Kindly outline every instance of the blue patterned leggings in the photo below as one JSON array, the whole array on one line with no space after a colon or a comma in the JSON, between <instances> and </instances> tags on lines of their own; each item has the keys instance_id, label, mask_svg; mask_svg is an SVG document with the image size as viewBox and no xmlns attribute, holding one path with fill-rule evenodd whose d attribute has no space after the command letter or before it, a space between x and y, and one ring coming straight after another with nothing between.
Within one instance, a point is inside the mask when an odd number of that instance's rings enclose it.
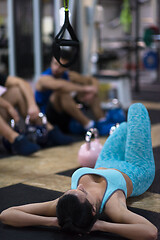
<instances>
[{"instance_id":1,"label":"blue patterned leggings","mask_svg":"<svg viewBox=\"0 0 160 240\"><path fill-rule=\"evenodd\" d=\"M154 179L155 173L155 166L153 153L152 148L151 134L150 121L148 113L146 108L140 102L135 104L131 105L128 111L128 117L127 122L121 123L119 127L108 137L98 158L95 167L96 168L102 167L118 169L129 176L133 184L133 191L131 196L137 196L145 192L149 188L152 183Z\"/></svg>"}]
</instances>

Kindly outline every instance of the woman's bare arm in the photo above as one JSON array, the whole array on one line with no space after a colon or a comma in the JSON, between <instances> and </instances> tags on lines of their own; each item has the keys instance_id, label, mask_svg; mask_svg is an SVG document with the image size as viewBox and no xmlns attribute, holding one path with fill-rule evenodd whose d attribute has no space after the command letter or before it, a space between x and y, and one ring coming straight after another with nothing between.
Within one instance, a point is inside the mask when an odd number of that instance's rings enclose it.
<instances>
[{"instance_id":1,"label":"woman's bare arm","mask_svg":"<svg viewBox=\"0 0 160 240\"><path fill-rule=\"evenodd\" d=\"M157 228L153 225L152 225L141 223L124 224L120 223L112 223L99 220L97 220L97 221L94 226L93 225L92 231L96 231L96 230L105 232L117 234L128 239L137 240L137 239L144 240L156 240L157 238Z\"/></svg>"},{"instance_id":2,"label":"woman's bare arm","mask_svg":"<svg viewBox=\"0 0 160 240\"><path fill-rule=\"evenodd\" d=\"M112 223L98 220L93 227L93 231L97 230L117 234L123 237L134 240L140 239L141 240L156 240L157 238L157 233L158 233L157 229L153 224L143 217L128 210L126 206L121 202L119 203L113 208L113 205L108 212L108 207L107 210L109 218L114 222Z\"/></svg>"},{"instance_id":3,"label":"woman's bare arm","mask_svg":"<svg viewBox=\"0 0 160 240\"><path fill-rule=\"evenodd\" d=\"M56 207L58 199L55 199L57 200L41 203L36 203L19 206L12 207L5 210L0 214L0 221L5 224L17 227L34 226L38 225L47 226L54 226L58 227L58 221L56 215Z\"/></svg>"}]
</instances>

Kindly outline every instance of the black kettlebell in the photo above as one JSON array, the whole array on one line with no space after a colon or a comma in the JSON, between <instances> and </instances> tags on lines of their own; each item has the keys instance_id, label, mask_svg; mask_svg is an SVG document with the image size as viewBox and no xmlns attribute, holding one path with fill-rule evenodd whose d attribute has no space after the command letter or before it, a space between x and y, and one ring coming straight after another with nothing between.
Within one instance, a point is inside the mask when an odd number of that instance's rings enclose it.
<instances>
[{"instance_id":1,"label":"black kettlebell","mask_svg":"<svg viewBox=\"0 0 160 240\"><path fill-rule=\"evenodd\" d=\"M41 125L37 125L30 122L30 117L28 114L25 120L26 129L25 130L25 134L29 140L35 143L41 145L39 146L44 146L46 143L48 139L48 132L46 124L47 126L47 120L46 116L42 113L40 112L38 115L39 118L41 119L42 123Z\"/></svg>"}]
</instances>

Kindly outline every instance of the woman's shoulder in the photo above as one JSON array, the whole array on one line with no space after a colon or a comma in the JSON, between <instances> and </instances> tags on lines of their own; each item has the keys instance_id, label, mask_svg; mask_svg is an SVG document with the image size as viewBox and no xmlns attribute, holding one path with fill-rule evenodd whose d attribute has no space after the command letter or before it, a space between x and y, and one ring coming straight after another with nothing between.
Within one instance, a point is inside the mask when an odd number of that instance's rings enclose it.
<instances>
[{"instance_id":1,"label":"woman's shoulder","mask_svg":"<svg viewBox=\"0 0 160 240\"><path fill-rule=\"evenodd\" d=\"M128 211L126 202L126 198L124 194L121 190L119 190L115 192L106 203L103 211L104 215L105 215L111 219L112 221L116 222L120 222L122 216L124 212Z\"/></svg>"}]
</instances>

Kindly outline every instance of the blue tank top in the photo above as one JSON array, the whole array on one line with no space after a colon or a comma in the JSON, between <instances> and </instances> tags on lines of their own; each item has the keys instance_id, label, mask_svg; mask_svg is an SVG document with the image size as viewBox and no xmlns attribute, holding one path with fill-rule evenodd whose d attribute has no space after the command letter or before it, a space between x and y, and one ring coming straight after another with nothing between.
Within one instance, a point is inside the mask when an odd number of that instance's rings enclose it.
<instances>
[{"instance_id":1,"label":"blue tank top","mask_svg":"<svg viewBox=\"0 0 160 240\"><path fill-rule=\"evenodd\" d=\"M50 96L53 92L53 90L48 90L50 89L43 91L35 91L35 96L36 102L40 108L41 112L45 114L46 113L46 109ZM42 75L42 76L47 75L55 77L54 76L52 72L51 68L49 68L43 72ZM67 81L69 81L69 75L67 71L65 72L64 72L61 78Z\"/></svg>"},{"instance_id":2,"label":"blue tank top","mask_svg":"<svg viewBox=\"0 0 160 240\"><path fill-rule=\"evenodd\" d=\"M80 168L73 173L72 178L71 189L76 189L78 185L80 178L84 175L92 174L94 175L98 175L104 177L107 183L107 185L102 201L100 209L100 213L102 213L104 207L106 202L107 202L114 192L118 190L122 190L127 198L127 187L126 182L122 174L118 171L114 169L94 169L86 167L82 167L84 168Z\"/></svg>"}]
</instances>

